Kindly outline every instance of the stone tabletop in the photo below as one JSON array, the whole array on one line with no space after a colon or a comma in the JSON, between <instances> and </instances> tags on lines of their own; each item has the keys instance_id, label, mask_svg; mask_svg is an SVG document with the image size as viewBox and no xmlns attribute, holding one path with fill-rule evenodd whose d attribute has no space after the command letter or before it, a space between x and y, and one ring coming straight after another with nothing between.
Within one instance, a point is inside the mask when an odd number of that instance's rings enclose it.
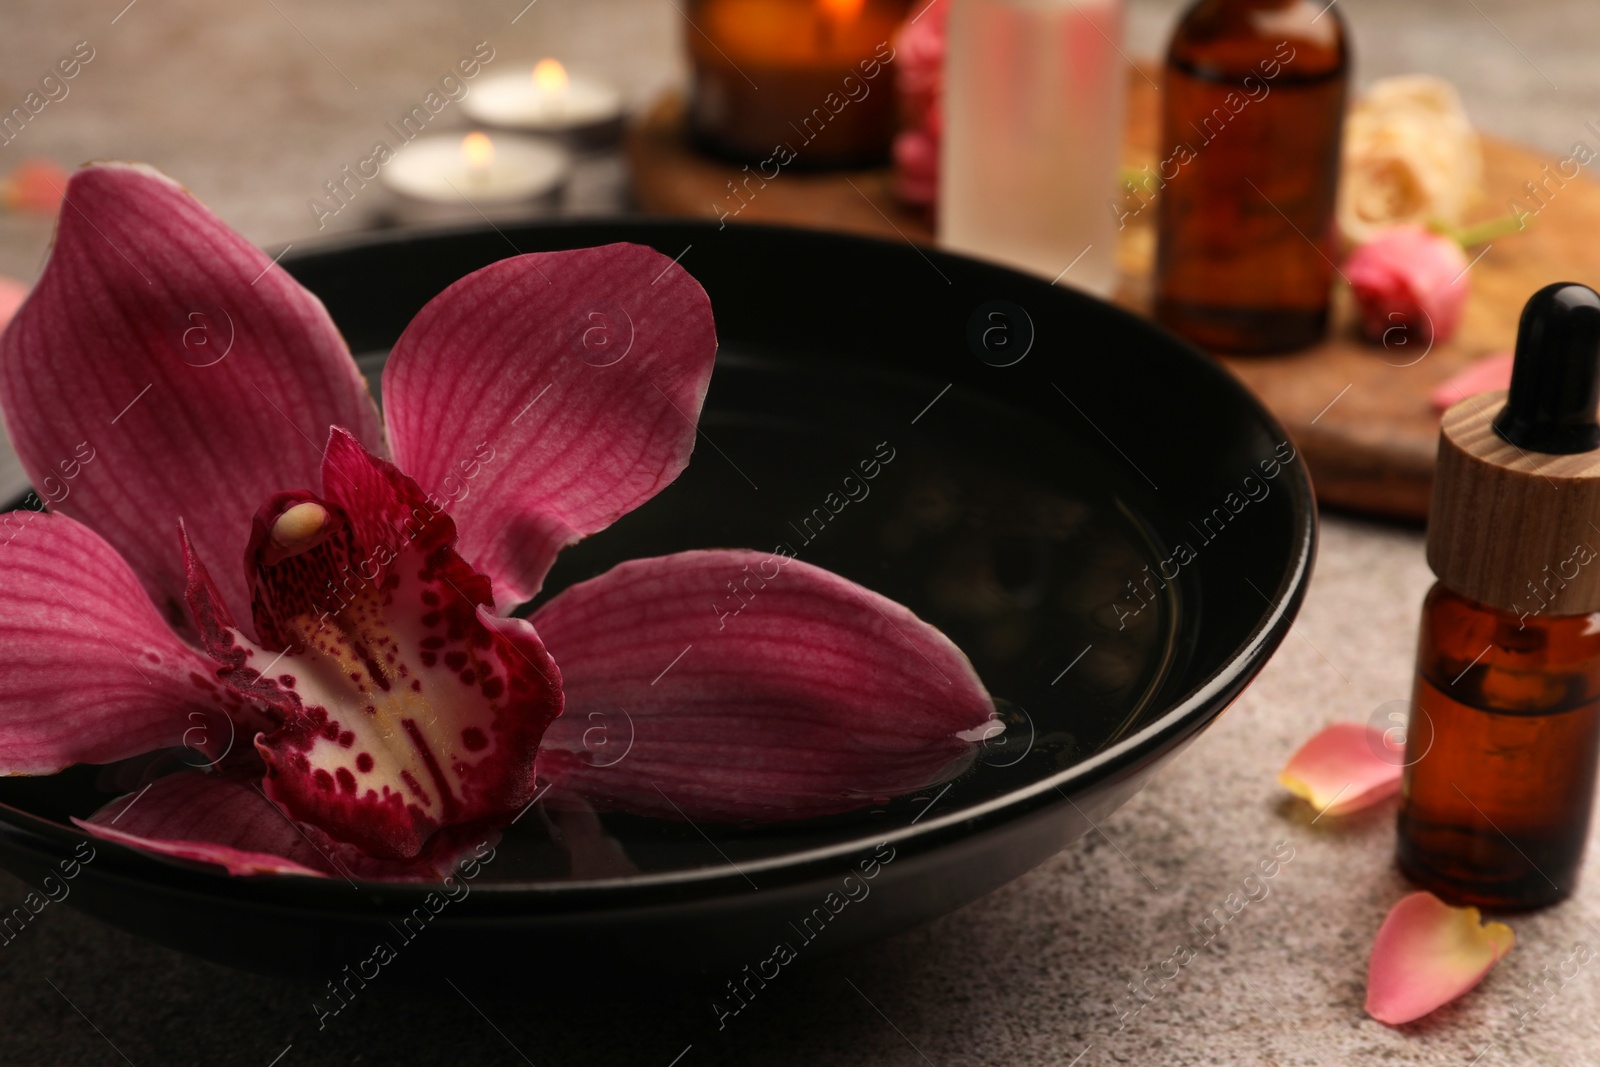
<instances>
[{"instance_id":1,"label":"stone tabletop","mask_svg":"<svg viewBox=\"0 0 1600 1067\"><path fill-rule=\"evenodd\" d=\"M0 1064L595 1064L954 1065L1235 1064L1579 1064L1600 1061L1600 976L1568 962L1577 946L1600 946L1600 877L1559 908L1513 919L1518 945L1478 990L1416 1025L1389 1030L1362 1015L1366 950L1387 909L1408 887L1392 868L1393 804L1356 817L1318 820L1275 787L1274 772L1305 737L1332 720L1363 720L1408 695L1416 613L1429 581L1419 532L1330 516L1310 592L1296 628L1252 689L1187 752L1093 834L1014 884L917 932L788 974L715 1040L704 1039L705 999L678 990L604 991L553 1007L526 990L493 989L464 976L435 995L400 1002L379 991L318 1032L306 985L247 975L165 951L65 908L50 908L0 952ZM393 209L374 188L319 228L306 202L480 41L508 68L554 53L622 86L636 106L681 81L682 0L523 0L322 4L301 0L8 0L0 36L0 109L8 111L62 57L86 40L94 58L0 156L0 169L22 156L142 158L170 172L268 252L386 222ZM1356 36L1359 80L1417 69L1451 77L1480 126L1561 157L1600 115L1599 12L1590 0L1337 0ZM33 278L49 239L49 221L0 214L0 273ZM615 159L584 160L574 196L551 210L582 213L625 208L625 188ZM1258 897L1201 945L1197 930L1263 859L1290 857ZM1170 0L1131 0L1129 53L1157 53L1175 15ZM1148 978L1185 942L1200 950L1173 978ZM21 899L28 887L0 874L0 902ZM560 960L529 960L530 971L559 979ZM1148 1004L1132 999L1128 983L1147 981ZM434 121L454 129L464 120L446 110Z\"/></svg>"}]
</instances>

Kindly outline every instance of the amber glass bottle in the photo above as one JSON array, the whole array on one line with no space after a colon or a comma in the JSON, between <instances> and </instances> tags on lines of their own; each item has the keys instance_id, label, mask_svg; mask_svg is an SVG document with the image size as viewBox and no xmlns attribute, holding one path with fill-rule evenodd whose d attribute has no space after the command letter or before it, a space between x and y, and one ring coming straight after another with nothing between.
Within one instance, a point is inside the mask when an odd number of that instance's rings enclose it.
<instances>
[{"instance_id":1,"label":"amber glass bottle","mask_svg":"<svg viewBox=\"0 0 1600 1067\"><path fill-rule=\"evenodd\" d=\"M1600 541L1593 519L1600 515L1600 296L1582 285L1557 284L1537 292L1523 311L1509 396L1490 394L1458 403L1443 418L1428 538L1428 560L1439 580L1425 600L1398 826L1398 860L1406 875L1448 901L1504 908L1537 907L1563 899L1575 888L1589 827L1600 748Z\"/></svg>"},{"instance_id":2,"label":"amber glass bottle","mask_svg":"<svg viewBox=\"0 0 1600 1067\"><path fill-rule=\"evenodd\" d=\"M1399 826L1399 861L1409 877L1446 899L1492 907L1532 907L1563 899L1574 888L1587 834L1600 746L1600 615L1528 617L1478 604L1437 583L1424 602L1409 759Z\"/></svg>"},{"instance_id":3,"label":"amber glass bottle","mask_svg":"<svg viewBox=\"0 0 1600 1067\"><path fill-rule=\"evenodd\" d=\"M1197 0L1182 17L1167 54L1162 99L1162 133L1156 170L1158 231L1154 310L1161 322L1207 349L1240 353L1286 351L1312 344L1325 333L1335 255L1333 223L1349 62L1345 30L1337 8L1320 0Z\"/></svg>"}]
</instances>

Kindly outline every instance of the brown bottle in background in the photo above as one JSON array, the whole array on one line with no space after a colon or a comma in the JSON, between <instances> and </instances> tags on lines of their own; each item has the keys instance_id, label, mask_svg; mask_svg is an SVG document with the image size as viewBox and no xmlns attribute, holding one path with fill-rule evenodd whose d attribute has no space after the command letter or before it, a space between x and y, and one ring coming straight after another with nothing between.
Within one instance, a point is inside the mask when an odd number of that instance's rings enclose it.
<instances>
[{"instance_id":1,"label":"brown bottle in background","mask_svg":"<svg viewBox=\"0 0 1600 1067\"><path fill-rule=\"evenodd\" d=\"M1582 285L1559 283L1536 292L1521 316L1510 394L1485 394L1456 404L1443 418L1428 535L1428 562L1439 580L1424 603L1398 828L1398 861L1410 879L1452 903L1502 908L1540 907L1572 893L1583 859L1600 756L1600 533L1594 521L1600 514L1600 295Z\"/></svg>"},{"instance_id":2,"label":"brown bottle in background","mask_svg":"<svg viewBox=\"0 0 1600 1067\"><path fill-rule=\"evenodd\" d=\"M1286 351L1316 343L1326 330L1335 254L1333 223L1349 62L1345 30L1336 6L1310 0L1197 0L1182 17L1167 54L1162 95L1162 135L1158 147L1158 236L1154 313L1163 324L1209 350L1243 353Z\"/></svg>"}]
</instances>

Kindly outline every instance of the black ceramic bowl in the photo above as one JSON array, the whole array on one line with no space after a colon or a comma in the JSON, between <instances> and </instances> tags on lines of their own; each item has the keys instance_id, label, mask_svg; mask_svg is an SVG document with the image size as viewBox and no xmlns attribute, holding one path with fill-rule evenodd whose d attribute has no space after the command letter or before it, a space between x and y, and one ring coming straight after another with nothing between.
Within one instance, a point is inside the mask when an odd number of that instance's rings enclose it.
<instances>
[{"instance_id":1,"label":"black ceramic bowl","mask_svg":"<svg viewBox=\"0 0 1600 1067\"><path fill-rule=\"evenodd\" d=\"M945 631L969 654L1011 727L955 782L841 817L760 826L695 826L608 815L604 824L640 869L635 876L576 882L537 818L515 827L461 897L410 926L403 920L427 905L428 887L286 877L248 880L102 843L73 883L70 903L107 921L179 949L245 968L330 979L363 964L385 940L411 963L530 978L542 959L573 970L702 972L716 979L771 966L775 945L812 958L908 928L965 904L1029 870L1103 820L1238 696L1285 635L1307 586L1316 518L1309 479L1278 424L1217 364L1160 330L1103 302L989 264L896 243L773 228L614 221L368 237L287 259L283 266L321 296L370 371L418 308L458 277L509 254L634 240L678 258L710 293L722 343L694 460L686 474L651 503L563 556L546 587L552 593L627 558L705 546L796 547L799 555L899 600ZM79 768L49 779L0 779L0 863L35 883L82 840L67 817L88 814L128 784L126 768ZM860 460L892 453L865 495L842 484Z\"/></svg>"}]
</instances>

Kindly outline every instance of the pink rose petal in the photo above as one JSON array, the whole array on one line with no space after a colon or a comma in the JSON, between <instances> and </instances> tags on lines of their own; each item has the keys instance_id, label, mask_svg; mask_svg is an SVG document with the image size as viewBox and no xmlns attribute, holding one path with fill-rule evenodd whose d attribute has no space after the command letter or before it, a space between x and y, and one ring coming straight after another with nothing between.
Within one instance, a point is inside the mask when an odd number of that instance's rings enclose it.
<instances>
[{"instance_id":1,"label":"pink rose petal","mask_svg":"<svg viewBox=\"0 0 1600 1067\"><path fill-rule=\"evenodd\" d=\"M30 288L25 284L9 277L0 276L0 330L8 324L27 297Z\"/></svg>"},{"instance_id":2,"label":"pink rose petal","mask_svg":"<svg viewBox=\"0 0 1600 1067\"><path fill-rule=\"evenodd\" d=\"M1436 387L1430 394L1430 403L1434 410L1441 413L1467 397L1490 391L1509 389L1514 355L1511 351L1503 351L1486 356L1474 362Z\"/></svg>"},{"instance_id":3,"label":"pink rose petal","mask_svg":"<svg viewBox=\"0 0 1600 1067\"><path fill-rule=\"evenodd\" d=\"M382 379L388 426L397 464L449 507L461 530L460 553L491 579L502 611L535 595L559 549L608 526L670 484L687 466L717 347L709 299L696 281L669 257L638 245L616 244L598 248L518 256L497 262L455 283L423 308L396 343Z\"/></svg>"},{"instance_id":4,"label":"pink rose petal","mask_svg":"<svg viewBox=\"0 0 1600 1067\"><path fill-rule=\"evenodd\" d=\"M1513 946L1514 936L1510 927L1498 922L1481 923L1478 908L1451 908L1430 892L1416 892L1405 897L1393 907L1375 937L1369 962L1365 1011L1380 1022L1395 1026L1417 1019L1472 989Z\"/></svg>"},{"instance_id":5,"label":"pink rose petal","mask_svg":"<svg viewBox=\"0 0 1600 1067\"><path fill-rule=\"evenodd\" d=\"M847 811L949 779L969 765L977 746L957 735L989 725L994 705L967 659L947 638L901 605L827 571L785 556L739 550L717 550L630 561L558 595L532 616L561 667L569 710L548 731L538 760L541 775L603 809L697 821L778 821ZM604 727L605 745L597 745L596 726Z\"/></svg>"},{"instance_id":6,"label":"pink rose petal","mask_svg":"<svg viewBox=\"0 0 1600 1067\"><path fill-rule=\"evenodd\" d=\"M38 157L21 160L0 182L0 201L8 210L49 216L56 214L62 201L63 192L70 181L70 173L54 160Z\"/></svg>"},{"instance_id":7,"label":"pink rose petal","mask_svg":"<svg viewBox=\"0 0 1600 1067\"><path fill-rule=\"evenodd\" d=\"M1321 813L1339 815L1370 806L1398 792L1403 770L1403 749L1396 747L1382 731L1362 724L1344 722L1332 724L1304 743L1279 773L1278 781L1291 792L1307 800Z\"/></svg>"}]
</instances>

